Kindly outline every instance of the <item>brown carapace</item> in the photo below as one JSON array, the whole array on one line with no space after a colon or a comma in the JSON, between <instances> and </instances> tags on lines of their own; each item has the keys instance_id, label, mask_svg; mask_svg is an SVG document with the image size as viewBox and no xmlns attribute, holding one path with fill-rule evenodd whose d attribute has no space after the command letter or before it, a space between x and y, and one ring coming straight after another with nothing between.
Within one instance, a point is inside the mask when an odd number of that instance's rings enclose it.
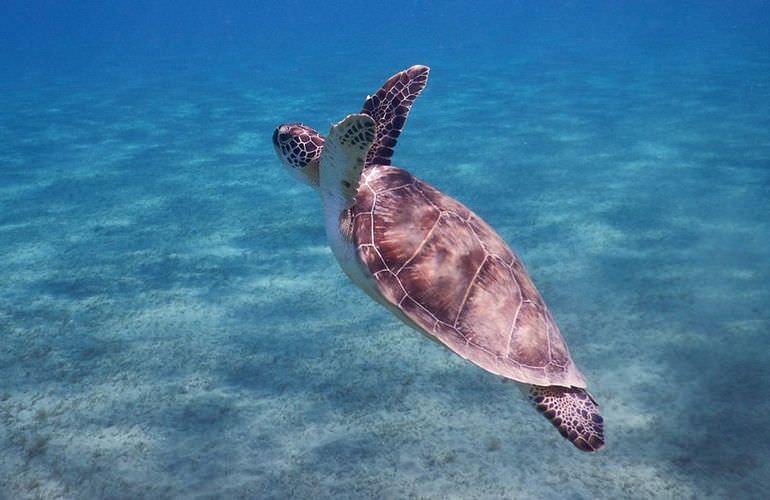
<instances>
[{"instance_id":1,"label":"brown carapace","mask_svg":"<svg viewBox=\"0 0 770 500\"><path fill-rule=\"evenodd\" d=\"M354 241L361 259L385 298L400 309L424 331L463 357L491 372L511 379L534 384L585 387L585 380L573 362L557 326L520 260L488 224L460 203L401 169L388 166L372 166L365 169L352 212L354 227Z\"/></svg>"}]
</instances>

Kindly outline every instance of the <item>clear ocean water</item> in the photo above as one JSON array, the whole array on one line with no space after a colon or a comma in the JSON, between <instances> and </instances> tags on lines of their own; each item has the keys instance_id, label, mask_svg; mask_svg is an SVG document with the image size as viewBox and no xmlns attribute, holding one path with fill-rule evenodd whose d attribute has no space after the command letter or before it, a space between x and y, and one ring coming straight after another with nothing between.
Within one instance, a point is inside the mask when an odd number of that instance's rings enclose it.
<instances>
[{"instance_id":1,"label":"clear ocean water","mask_svg":"<svg viewBox=\"0 0 770 500\"><path fill-rule=\"evenodd\" d=\"M767 1L641 2L510 1L478 2L70 2L9 0L0 7L0 499L326 498L609 498L768 498L770 491L770 7ZM347 281L327 247L318 197L285 174L272 151L271 134L278 123L300 120L323 131L360 105L387 77L415 63L432 66L429 86L415 104L393 161L463 202L491 223L522 258L558 322L606 417L607 447L597 454L579 453L519 398L516 388L462 360L398 322Z\"/></svg>"}]
</instances>

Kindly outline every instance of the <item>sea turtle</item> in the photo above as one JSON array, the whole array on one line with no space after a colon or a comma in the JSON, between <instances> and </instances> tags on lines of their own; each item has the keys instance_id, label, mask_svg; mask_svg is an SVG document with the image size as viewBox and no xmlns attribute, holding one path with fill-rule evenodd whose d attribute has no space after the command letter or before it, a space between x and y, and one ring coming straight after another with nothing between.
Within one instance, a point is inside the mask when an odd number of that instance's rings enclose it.
<instances>
[{"instance_id":1,"label":"sea turtle","mask_svg":"<svg viewBox=\"0 0 770 500\"><path fill-rule=\"evenodd\" d=\"M294 177L314 188L322 197L327 237L336 259L350 279L399 319L483 369L517 382L533 405L578 449L594 452L604 445L603 421L594 398L587 392L585 378L576 366L552 316L517 255L489 225L462 204L406 171L391 165L391 156L412 104L427 82L429 67L414 66L391 77L374 95L367 97L362 112L350 115L332 127L327 138L302 123L281 124L272 135L277 156Z\"/></svg>"}]
</instances>

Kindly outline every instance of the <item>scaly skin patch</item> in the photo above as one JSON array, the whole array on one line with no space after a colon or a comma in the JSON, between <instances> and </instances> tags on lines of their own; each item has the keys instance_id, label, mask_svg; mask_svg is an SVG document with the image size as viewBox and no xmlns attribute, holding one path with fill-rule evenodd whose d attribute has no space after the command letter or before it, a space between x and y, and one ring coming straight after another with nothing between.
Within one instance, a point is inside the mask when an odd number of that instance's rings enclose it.
<instances>
[{"instance_id":1,"label":"scaly skin patch","mask_svg":"<svg viewBox=\"0 0 770 500\"><path fill-rule=\"evenodd\" d=\"M534 385L530 387L528 398L535 406L557 429L560 433L576 447L581 450L590 452L599 450L604 444L604 434L603 419L599 413L597 405L586 391L582 389L553 386L545 387Z\"/></svg>"}]
</instances>

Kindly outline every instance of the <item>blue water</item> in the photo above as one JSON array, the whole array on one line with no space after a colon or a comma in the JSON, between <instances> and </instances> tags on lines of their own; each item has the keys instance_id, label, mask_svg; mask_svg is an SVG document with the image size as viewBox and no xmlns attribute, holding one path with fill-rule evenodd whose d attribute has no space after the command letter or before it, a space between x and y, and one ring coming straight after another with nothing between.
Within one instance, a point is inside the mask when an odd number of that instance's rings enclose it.
<instances>
[{"instance_id":1,"label":"blue water","mask_svg":"<svg viewBox=\"0 0 770 500\"><path fill-rule=\"evenodd\" d=\"M765 498L770 488L770 133L770 4L762 1L702 2L273 2L5 2L0 7L0 488L0 498ZM345 279L327 247L318 197L283 173L270 144L273 128L281 122L302 121L325 132L392 74L415 63L431 65L431 80L414 106L393 161L465 203L492 224L521 256L554 315L606 418L607 446L595 455L578 452L518 398L516 389L453 355L395 320Z\"/></svg>"}]
</instances>

